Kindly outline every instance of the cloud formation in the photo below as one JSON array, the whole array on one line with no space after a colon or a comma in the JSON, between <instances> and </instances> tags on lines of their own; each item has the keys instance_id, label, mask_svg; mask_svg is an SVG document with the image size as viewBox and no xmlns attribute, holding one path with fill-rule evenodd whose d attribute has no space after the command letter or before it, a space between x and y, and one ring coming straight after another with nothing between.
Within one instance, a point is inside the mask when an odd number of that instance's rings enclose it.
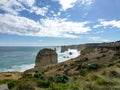
<instances>
[{"instance_id":1,"label":"cloud formation","mask_svg":"<svg viewBox=\"0 0 120 90\"><path fill-rule=\"evenodd\" d=\"M52 0L55 1L59 1L60 5L62 6L62 10L65 11L68 9L73 8L76 4L83 5L89 5L93 4L94 0Z\"/></svg>"},{"instance_id":2,"label":"cloud formation","mask_svg":"<svg viewBox=\"0 0 120 90\"><path fill-rule=\"evenodd\" d=\"M64 19L60 19L56 18L52 19L49 18L45 19L41 19L40 22L35 22L35 21L24 17L16 16L8 14L0 14L0 19L1 17L0 24L0 32L3 33L13 34L22 35L31 36L48 37L62 37L73 38L77 38L78 33L79 34L82 34L87 32L91 30L90 27L86 26L89 22L76 22L68 21Z\"/></svg>"},{"instance_id":3,"label":"cloud formation","mask_svg":"<svg viewBox=\"0 0 120 90\"><path fill-rule=\"evenodd\" d=\"M36 6L35 4L35 0L0 0L0 9L3 10L7 13L15 15L19 15L20 11L26 10L27 11L31 13L34 13L38 15L38 14L44 16L47 12L49 7L48 6L40 7Z\"/></svg>"},{"instance_id":4,"label":"cloud formation","mask_svg":"<svg viewBox=\"0 0 120 90\"><path fill-rule=\"evenodd\" d=\"M99 22L100 24L94 26L94 28L103 27L112 26L110 27L120 28L120 21L118 20L112 20L108 21L104 20L99 20Z\"/></svg>"},{"instance_id":5,"label":"cloud formation","mask_svg":"<svg viewBox=\"0 0 120 90\"><path fill-rule=\"evenodd\" d=\"M62 7L62 11L63 9L64 11L68 9L73 7L78 0L58 0Z\"/></svg>"},{"instance_id":6,"label":"cloud formation","mask_svg":"<svg viewBox=\"0 0 120 90\"><path fill-rule=\"evenodd\" d=\"M108 42L109 40L101 37L91 36L89 36L89 39L96 42L96 41L99 42L97 41L102 42Z\"/></svg>"},{"instance_id":7,"label":"cloud formation","mask_svg":"<svg viewBox=\"0 0 120 90\"><path fill-rule=\"evenodd\" d=\"M94 0L79 0L82 5L89 5L93 4Z\"/></svg>"},{"instance_id":8,"label":"cloud formation","mask_svg":"<svg viewBox=\"0 0 120 90\"><path fill-rule=\"evenodd\" d=\"M17 15L19 11L21 11L25 9L23 5L19 2L15 0L0 0L0 9L3 10L8 13L12 14Z\"/></svg>"}]
</instances>

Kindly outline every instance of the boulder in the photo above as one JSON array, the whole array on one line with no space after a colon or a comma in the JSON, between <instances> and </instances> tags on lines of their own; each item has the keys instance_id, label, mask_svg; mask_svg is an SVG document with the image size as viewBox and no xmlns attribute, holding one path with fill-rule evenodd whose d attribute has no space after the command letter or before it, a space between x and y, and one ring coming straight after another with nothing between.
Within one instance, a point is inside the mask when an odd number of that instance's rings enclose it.
<instances>
[{"instance_id":1,"label":"boulder","mask_svg":"<svg viewBox=\"0 0 120 90\"><path fill-rule=\"evenodd\" d=\"M57 64L58 60L58 56L55 50L45 48L45 49L40 50L37 55L36 57L35 64L35 68L40 68L47 65L52 64Z\"/></svg>"}]
</instances>

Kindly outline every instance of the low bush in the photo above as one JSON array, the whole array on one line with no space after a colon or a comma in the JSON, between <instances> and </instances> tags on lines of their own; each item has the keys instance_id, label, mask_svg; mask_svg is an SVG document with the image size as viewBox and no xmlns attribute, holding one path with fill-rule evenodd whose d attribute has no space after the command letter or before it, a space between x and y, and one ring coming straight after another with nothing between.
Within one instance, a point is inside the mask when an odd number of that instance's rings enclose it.
<instances>
[{"instance_id":1,"label":"low bush","mask_svg":"<svg viewBox=\"0 0 120 90\"><path fill-rule=\"evenodd\" d=\"M22 83L22 82L18 84L16 88L16 90L35 90L35 86L30 82L26 82Z\"/></svg>"},{"instance_id":2,"label":"low bush","mask_svg":"<svg viewBox=\"0 0 120 90\"><path fill-rule=\"evenodd\" d=\"M39 78L43 80L45 79L45 75L44 72L39 73L38 71L35 71L34 77L37 78Z\"/></svg>"},{"instance_id":3,"label":"low bush","mask_svg":"<svg viewBox=\"0 0 120 90\"><path fill-rule=\"evenodd\" d=\"M67 75L63 74L64 75L56 74L55 78L55 82L61 83L65 83L68 82L69 79Z\"/></svg>"},{"instance_id":4,"label":"low bush","mask_svg":"<svg viewBox=\"0 0 120 90\"><path fill-rule=\"evenodd\" d=\"M40 77L40 73L37 71L35 71L34 76L35 78L39 78Z\"/></svg>"},{"instance_id":5,"label":"low bush","mask_svg":"<svg viewBox=\"0 0 120 90\"><path fill-rule=\"evenodd\" d=\"M12 80L7 83L8 84L8 88L11 89L15 87L18 83L18 80Z\"/></svg>"},{"instance_id":6,"label":"low bush","mask_svg":"<svg viewBox=\"0 0 120 90\"><path fill-rule=\"evenodd\" d=\"M87 73L87 69L81 69L80 71L80 75L83 76L85 76Z\"/></svg>"},{"instance_id":7,"label":"low bush","mask_svg":"<svg viewBox=\"0 0 120 90\"><path fill-rule=\"evenodd\" d=\"M49 76L48 79L49 82L54 82L54 78L51 76Z\"/></svg>"},{"instance_id":8,"label":"low bush","mask_svg":"<svg viewBox=\"0 0 120 90\"><path fill-rule=\"evenodd\" d=\"M41 80L37 82L37 86L43 88L48 88L50 86L50 82L46 80Z\"/></svg>"},{"instance_id":9,"label":"low bush","mask_svg":"<svg viewBox=\"0 0 120 90\"><path fill-rule=\"evenodd\" d=\"M93 63L89 65L89 70L93 70L96 71L100 68L100 64L96 63Z\"/></svg>"}]
</instances>

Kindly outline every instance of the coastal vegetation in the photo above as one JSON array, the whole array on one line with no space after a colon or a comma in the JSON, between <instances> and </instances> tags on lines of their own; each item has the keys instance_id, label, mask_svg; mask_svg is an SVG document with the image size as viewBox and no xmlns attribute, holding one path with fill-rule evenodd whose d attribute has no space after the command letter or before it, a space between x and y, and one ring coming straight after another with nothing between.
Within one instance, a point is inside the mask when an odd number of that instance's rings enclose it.
<instances>
[{"instance_id":1,"label":"coastal vegetation","mask_svg":"<svg viewBox=\"0 0 120 90\"><path fill-rule=\"evenodd\" d=\"M120 88L120 60L116 60L116 61L111 62L106 65L107 66L103 68L99 68L99 70L96 70L96 68L93 68L95 64L92 64L92 70L90 70L82 69L80 75L69 76L64 74L56 74L54 77L50 76L46 78L35 77L29 78L23 78L16 80L1 81L0 83L3 84L3 83L7 83L10 90L108 90L119 90ZM114 63L114 65L110 66L109 65L111 64ZM42 76L46 77L45 75Z\"/></svg>"},{"instance_id":2,"label":"coastal vegetation","mask_svg":"<svg viewBox=\"0 0 120 90\"><path fill-rule=\"evenodd\" d=\"M9 89L12 90L108 90L120 90L120 47L117 47L117 49L112 48L114 47L92 46L88 46L83 50L81 51L81 55L73 59L60 63L52 65L48 65L36 70L37 69L32 69L28 70L23 73L22 74L20 78L16 79L10 79L0 80L0 84L8 84Z\"/></svg>"}]
</instances>

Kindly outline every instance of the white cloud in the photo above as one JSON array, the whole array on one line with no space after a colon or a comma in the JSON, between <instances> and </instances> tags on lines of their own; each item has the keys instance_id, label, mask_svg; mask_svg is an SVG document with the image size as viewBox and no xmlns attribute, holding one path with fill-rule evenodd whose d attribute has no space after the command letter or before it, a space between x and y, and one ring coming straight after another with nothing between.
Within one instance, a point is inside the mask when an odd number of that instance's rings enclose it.
<instances>
[{"instance_id":1,"label":"white cloud","mask_svg":"<svg viewBox=\"0 0 120 90\"><path fill-rule=\"evenodd\" d=\"M93 26L93 28L103 27L101 26L105 27L109 26L113 27L118 28L120 29L120 21L115 20L107 21L103 20L99 20L100 24Z\"/></svg>"},{"instance_id":2,"label":"white cloud","mask_svg":"<svg viewBox=\"0 0 120 90\"><path fill-rule=\"evenodd\" d=\"M79 0L82 5L89 5L93 4L94 0Z\"/></svg>"},{"instance_id":3,"label":"white cloud","mask_svg":"<svg viewBox=\"0 0 120 90\"><path fill-rule=\"evenodd\" d=\"M55 1L59 1L60 5L61 3L62 9L63 11L68 10L66 9L73 8L74 7L76 3L82 5L89 5L93 4L94 0L52 0Z\"/></svg>"},{"instance_id":4,"label":"white cloud","mask_svg":"<svg viewBox=\"0 0 120 90\"><path fill-rule=\"evenodd\" d=\"M41 15L45 16L45 15L47 12L49 7L48 6L40 8L35 6L31 8L30 12L32 13L36 13L37 15Z\"/></svg>"},{"instance_id":5,"label":"white cloud","mask_svg":"<svg viewBox=\"0 0 120 90\"><path fill-rule=\"evenodd\" d=\"M48 19L43 19L39 22L36 22L27 18L18 16L16 16L8 14L0 14L0 19L1 17L0 24L0 32L3 33L13 34L22 35L31 36L48 37L62 37L73 38L77 38L77 35L85 33L91 30L90 27L87 27L88 22L75 22L67 21L64 19L58 19L56 18L52 19L46 18Z\"/></svg>"},{"instance_id":6,"label":"white cloud","mask_svg":"<svg viewBox=\"0 0 120 90\"><path fill-rule=\"evenodd\" d=\"M99 34L105 32L103 31L98 31L93 34Z\"/></svg>"},{"instance_id":7,"label":"white cloud","mask_svg":"<svg viewBox=\"0 0 120 90\"><path fill-rule=\"evenodd\" d=\"M68 9L73 7L77 1L78 0L59 0L59 2L62 6L62 8L64 11Z\"/></svg>"},{"instance_id":8,"label":"white cloud","mask_svg":"<svg viewBox=\"0 0 120 90\"><path fill-rule=\"evenodd\" d=\"M23 5L17 1L15 0L0 0L0 9L1 9L7 12L8 13L17 15L15 14L18 14L18 12L24 9L25 9Z\"/></svg>"},{"instance_id":9,"label":"white cloud","mask_svg":"<svg viewBox=\"0 0 120 90\"><path fill-rule=\"evenodd\" d=\"M90 35L89 40L95 41L96 43L96 41L99 42L108 42L109 40L104 38L91 36Z\"/></svg>"},{"instance_id":10,"label":"white cloud","mask_svg":"<svg viewBox=\"0 0 120 90\"><path fill-rule=\"evenodd\" d=\"M1 9L10 14L17 15L18 15L20 11L25 10L29 11L30 13L34 13L38 15L38 14L41 15L45 16L45 15L47 12L49 7L48 6L42 7L41 8L35 5L35 0L0 0L0 9ZM29 10L28 8L29 6Z\"/></svg>"},{"instance_id":11,"label":"white cloud","mask_svg":"<svg viewBox=\"0 0 120 90\"><path fill-rule=\"evenodd\" d=\"M35 4L35 0L17 0L20 2L27 5L27 6L31 7Z\"/></svg>"}]
</instances>

